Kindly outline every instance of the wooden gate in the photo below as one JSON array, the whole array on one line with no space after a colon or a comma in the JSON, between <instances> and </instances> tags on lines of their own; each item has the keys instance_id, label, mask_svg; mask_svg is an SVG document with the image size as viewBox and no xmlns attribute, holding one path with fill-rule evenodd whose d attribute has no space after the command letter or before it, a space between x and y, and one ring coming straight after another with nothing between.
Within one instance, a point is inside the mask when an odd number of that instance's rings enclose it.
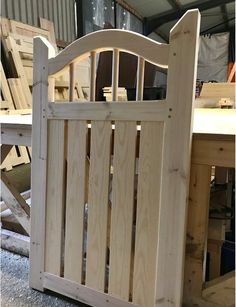
<instances>
[{"instance_id":1,"label":"wooden gate","mask_svg":"<svg viewBox=\"0 0 236 307\"><path fill-rule=\"evenodd\" d=\"M56 56L52 48L44 38L34 38L33 134L32 197L30 269L30 286L38 290L49 289L94 306L141 306L145 307L162 306L180 306L182 293L186 209L188 190L188 179L190 159L192 102L194 98L200 15L197 9L187 12L170 32L170 44L161 44L135 33L117 30L107 30L95 32L77 40ZM117 102L119 51L133 53L138 57L136 102ZM113 102L95 102L95 87L96 53L113 49L112 94ZM160 101L143 101L144 61L168 68L167 99ZM90 102L73 103L74 81L73 72L75 63L87 56L91 56L91 73ZM70 101L66 103L55 103L53 95L54 80L68 65L70 73Z\"/></svg>"}]
</instances>

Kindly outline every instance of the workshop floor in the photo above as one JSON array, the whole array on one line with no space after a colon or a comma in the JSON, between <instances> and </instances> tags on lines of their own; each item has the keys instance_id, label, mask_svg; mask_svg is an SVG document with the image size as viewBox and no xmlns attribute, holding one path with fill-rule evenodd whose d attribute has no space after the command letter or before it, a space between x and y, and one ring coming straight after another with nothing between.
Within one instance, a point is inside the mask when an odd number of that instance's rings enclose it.
<instances>
[{"instance_id":1,"label":"workshop floor","mask_svg":"<svg viewBox=\"0 0 236 307\"><path fill-rule=\"evenodd\" d=\"M55 307L59 306L62 307L66 307L77 306L84 307L88 306L66 298L55 294L51 292L47 291L46 293L43 293L30 289L28 283L29 259L25 257L20 256L1 249L1 307Z\"/></svg>"}]
</instances>

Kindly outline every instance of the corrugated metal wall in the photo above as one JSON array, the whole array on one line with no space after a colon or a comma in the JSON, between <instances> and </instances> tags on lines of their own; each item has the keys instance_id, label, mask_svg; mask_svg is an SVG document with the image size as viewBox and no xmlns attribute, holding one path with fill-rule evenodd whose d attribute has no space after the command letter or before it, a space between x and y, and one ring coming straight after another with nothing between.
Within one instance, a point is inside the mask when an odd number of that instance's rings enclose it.
<instances>
[{"instance_id":1,"label":"corrugated metal wall","mask_svg":"<svg viewBox=\"0 0 236 307\"><path fill-rule=\"evenodd\" d=\"M56 38L68 42L74 41L76 37L75 14L74 0L0 0L1 4L1 16L16 20L21 21L30 25L39 26L39 17L45 18L54 22L54 26L55 30Z\"/></svg>"}]
</instances>

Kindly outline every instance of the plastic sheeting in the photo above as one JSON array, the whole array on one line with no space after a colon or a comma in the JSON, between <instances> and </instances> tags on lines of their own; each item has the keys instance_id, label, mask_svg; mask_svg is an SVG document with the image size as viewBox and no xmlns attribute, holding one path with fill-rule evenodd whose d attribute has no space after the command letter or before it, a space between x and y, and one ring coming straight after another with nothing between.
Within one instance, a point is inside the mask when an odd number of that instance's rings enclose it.
<instances>
[{"instance_id":1,"label":"plastic sheeting","mask_svg":"<svg viewBox=\"0 0 236 307\"><path fill-rule=\"evenodd\" d=\"M116 23L116 28L134 31L142 34L143 28L142 21L118 4L113 0L83 0L83 8L84 30L84 35L94 31L100 30L109 25L114 28ZM116 8L116 17L115 15L115 7ZM117 21L115 23L115 16Z\"/></svg>"},{"instance_id":2,"label":"plastic sheeting","mask_svg":"<svg viewBox=\"0 0 236 307\"><path fill-rule=\"evenodd\" d=\"M213 80L219 82L226 82L227 80L228 59L229 39L229 32L221 33L211 35L207 35L201 36L200 41L199 55L198 66L198 73L197 75L199 80L205 81L209 81Z\"/></svg>"},{"instance_id":3,"label":"plastic sheeting","mask_svg":"<svg viewBox=\"0 0 236 307\"><path fill-rule=\"evenodd\" d=\"M115 5L114 1L108 0L83 0L83 12L84 30L84 34L88 34L88 33L103 29L104 28L106 24L111 26L114 27L114 5Z\"/></svg>"}]
</instances>

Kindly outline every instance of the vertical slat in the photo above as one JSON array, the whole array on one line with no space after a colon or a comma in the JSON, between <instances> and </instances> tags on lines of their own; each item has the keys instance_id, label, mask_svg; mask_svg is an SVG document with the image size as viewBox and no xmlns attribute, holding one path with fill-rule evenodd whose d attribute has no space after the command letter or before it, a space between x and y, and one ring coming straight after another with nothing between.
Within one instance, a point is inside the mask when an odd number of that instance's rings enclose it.
<instances>
[{"instance_id":1,"label":"vertical slat","mask_svg":"<svg viewBox=\"0 0 236 307\"><path fill-rule=\"evenodd\" d=\"M112 100L114 101L118 101L118 94L119 76L119 49L114 49L113 52L112 70Z\"/></svg>"},{"instance_id":2,"label":"vertical slat","mask_svg":"<svg viewBox=\"0 0 236 307\"><path fill-rule=\"evenodd\" d=\"M48 93L49 91L48 98L49 102L54 102L55 100L55 78L51 77L49 77L49 84Z\"/></svg>"},{"instance_id":3,"label":"vertical slat","mask_svg":"<svg viewBox=\"0 0 236 307\"><path fill-rule=\"evenodd\" d=\"M136 101L137 101L143 100L143 96L144 78L144 74L145 62L144 58L140 57L138 57L137 77L136 94Z\"/></svg>"},{"instance_id":4,"label":"vertical slat","mask_svg":"<svg viewBox=\"0 0 236 307\"><path fill-rule=\"evenodd\" d=\"M90 101L95 101L95 94L96 78L96 52L92 50L90 58L91 62L90 69Z\"/></svg>"},{"instance_id":5,"label":"vertical slat","mask_svg":"<svg viewBox=\"0 0 236 307\"><path fill-rule=\"evenodd\" d=\"M110 156L111 122L92 122L91 133L91 146L90 161L89 184L88 207L88 227L87 250L86 279L86 285L98 290L104 291L105 281L106 254L107 242L107 231L108 209L108 195L110 163Z\"/></svg>"},{"instance_id":6,"label":"vertical slat","mask_svg":"<svg viewBox=\"0 0 236 307\"><path fill-rule=\"evenodd\" d=\"M75 64L73 63L71 63L69 67L69 79L70 81L69 86L69 101L73 102L75 98L75 70Z\"/></svg>"},{"instance_id":7,"label":"vertical slat","mask_svg":"<svg viewBox=\"0 0 236 307\"><path fill-rule=\"evenodd\" d=\"M137 216L136 221L134 269L133 286L133 302L139 304L140 306L151 307L156 306L155 298L156 284L156 272L158 236L159 216L160 192L161 181L162 159L163 135L163 122L145 122L141 124L141 128L139 162L138 190L137 199Z\"/></svg>"},{"instance_id":8,"label":"vertical slat","mask_svg":"<svg viewBox=\"0 0 236 307\"><path fill-rule=\"evenodd\" d=\"M46 271L60 276L61 272L61 251L62 245L63 217L64 204L65 182L65 173L64 175L65 168L64 145L64 120L53 120L48 122L48 145L47 168L47 182L46 215L46 223L45 266Z\"/></svg>"},{"instance_id":9,"label":"vertical slat","mask_svg":"<svg viewBox=\"0 0 236 307\"><path fill-rule=\"evenodd\" d=\"M109 294L117 296L125 300L129 300L131 253L132 227L133 219L134 197L134 183L135 165L136 137L137 131L136 126L136 122L117 122L115 125L114 150L113 166L114 170L113 174L112 195L111 226L110 246L109 287Z\"/></svg>"},{"instance_id":10,"label":"vertical slat","mask_svg":"<svg viewBox=\"0 0 236 307\"><path fill-rule=\"evenodd\" d=\"M45 111L48 98L48 49L47 47L40 38L34 38L34 66L33 79L35 85L33 89L33 116L32 139L32 158L31 181L32 189L31 198L33 206L31 208L31 215L30 266L30 287L43 291L43 276L45 260L44 256L45 248L45 216L46 194L46 174L47 140L47 120ZM56 52L51 48L52 55Z\"/></svg>"},{"instance_id":11,"label":"vertical slat","mask_svg":"<svg viewBox=\"0 0 236 307\"><path fill-rule=\"evenodd\" d=\"M67 185L66 208L66 220L65 243L65 258L64 277L71 280L81 283L82 271L83 247L84 212L85 198L85 191L86 187L85 183L86 169L86 148L87 144L86 140L87 132L87 125L86 121L68 121L68 143L67 166Z\"/></svg>"}]
</instances>

